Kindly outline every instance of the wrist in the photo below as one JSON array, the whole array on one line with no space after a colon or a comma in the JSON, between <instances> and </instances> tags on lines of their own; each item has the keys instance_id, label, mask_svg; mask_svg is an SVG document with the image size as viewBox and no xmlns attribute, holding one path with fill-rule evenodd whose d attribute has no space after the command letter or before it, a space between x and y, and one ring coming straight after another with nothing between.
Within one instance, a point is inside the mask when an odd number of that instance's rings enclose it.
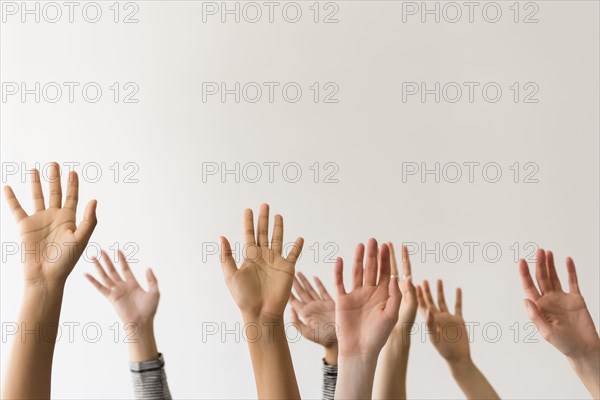
<instances>
[{"instance_id":1,"label":"wrist","mask_svg":"<svg viewBox=\"0 0 600 400\"><path fill-rule=\"evenodd\" d=\"M567 357L569 361L575 370L579 372L590 371L600 371L600 339L597 345L589 351L579 355Z\"/></svg>"},{"instance_id":2,"label":"wrist","mask_svg":"<svg viewBox=\"0 0 600 400\"><path fill-rule=\"evenodd\" d=\"M326 365L332 365L334 366L338 364L338 348L337 343L327 346L325 346L325 357L324 357Z\"/></svg>"},{"instance_id":3,"label":"wrist","mask_svg":"<svg viewBox=\"0 0 600 400\"><path fill-rule=\"evenodd\" d=\"M154 333L153 324L145 325L134 323L126 323L124 329L126 333L125 340L128 344L129 354L129 358L131 362L142 362L158 359L158 352Z\"/></svg>"},{"instance_id":4,"label":"wrist","mask_svg":"<svg viewBox=\"0 0 600 400\"><path fill-rule=\"evenodd\" d=\"M472 360L470 356L466 356L458 359L446 360L448 365L454 378L458 380L463 377L469 376L476 368L476 367Z\"/></svg>"}]
</instances>

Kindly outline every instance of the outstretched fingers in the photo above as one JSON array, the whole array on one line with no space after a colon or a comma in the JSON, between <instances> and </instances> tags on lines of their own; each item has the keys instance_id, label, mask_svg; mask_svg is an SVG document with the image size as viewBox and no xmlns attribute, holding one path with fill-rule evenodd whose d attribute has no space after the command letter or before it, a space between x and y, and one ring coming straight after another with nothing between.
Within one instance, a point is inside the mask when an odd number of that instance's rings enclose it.
<instances>
[{"instance_id":1,"label":"outstretched fingers","mask_svg":"<svg viewBox=\"0 0 600 400\"><path fill-rule=\"evenodd\" d=\"M221 251L220 260L225 280L229 280L237 271L237 266L235 261L233 257L232 250L229 242L224 236L220 236L220 245Z\"/></svg>"},{"instance_id":2,"label":"outstretched fingers","mask_svg":"<svg viewBox=\"0 0 600 400\"><path fill-rule=\"evenodd\" d=\"M336 290L336 295L338 296L345 295L346 293L343 280L343 262L342 258L338 257L336 261L336 263L334 273L334 283Z\"/></svg>"},{"instance_id":3,"label":"outstretched fingers","mask_svg":"<svg viewBox=\"0 0 600 400\"><path fill-rule=\"evenodd\" d=\"M19 222L28 216L27 214L21 206L11 187L5 185L4 190L5 197L13 215L17 223Z\"/></svg>"},{"instance_id":4,"label":"outstretched fingers","mask_svg":"<svg viewBox=\"0 0 600 400\"><path fill-rule=\"evenodd\" d=\"M50 208L61 208L62 200L62 192L59 167L57 163L52 163L50 168L49 179L49 185L50 191L49 204Z\"/></svg>"},{"instance_id":5,"label":"outstretched fingers","mask_svg":"<svg viewBox=\"0 0 600 400\"><path fill-rule=\"evenodd\" d=\"M552 283L548 275L548 271L546 261L545 251L542 249L538 249L536 256L536 279L539 287L542 294L548 293L554 290Z\"/></svg>"},{"instance_id":6,"label":"outstretched fingers","mask_svg":"<svg viewBox=\"0 0 600 400\"><path fill-rule=\"evenodd\" d=\"M377 241L373 238L368 240L366 251L366 262L364 274L364 286L377 286L378 262L378 246Z\"/></svg>"},{"instance_id":7,"label":"outstretched fingers","mask_svg":"<svg viewBox=\"0 0 600 400\"><path fill-rule=\"evenodd\" d=\"M120 249L118 252L119 262L121 266L122 272L125 279L127 281L131 280L132 281L139 285L137 281L137 280L132 272L124 255L122 251Z\"/></svg>"},{"instance_id":8,"label":"outstretched fingers","mask_svg":"<svg viewBox=\"0 0 600 400\"><path fill-rule=\"evenodd\" d=\"M519 270L522 286L525 293L528 299L535 301L541 297L541 296L532 279L527 262L522 258L519 263Z\"/></svg>"},{"instance_id":9,"label":"outstretched fingers","mask_svg":"<svg viewBox=\"0 0 600 400\"><path fill-rule=\"evenodd\" d=\"M315 282L322 298L325 300L329 301L333 301L333 299L328 292L326 288L322 282L319 278L315 276L314 279Z\"/></svg>"},{"instance_id":10,"label":"outstretched fingers","mask_svg":"<svg viewBox=\"0 0 600 400\"><path fill-rule=\"evenodd\" d=\"M554 290L559 291L563 291L561 283L557 273L554 261L553 253L547 249L545 253L547 264L547 272L552 286Z\"/></svg>"},{"instance_id":11,"label":"outstretched fingers","mask_svg":"<svg viewBox=\"0 0 600 400\"><path fill-rule=\"evenodd\" d=\"M287 259L288 262L295 264L300 256L303 247L304 241L303 237L298 237L295 242L286 259Z\"/></svg>"},{"instance_id":12,"label":"outstretched fingers","mask_svg":"<svg viewBox=\"0 0 600 400\"><path fill-rule=\"evenodd\" d=\"M441 312L448 312L448 308L446 302L443 288L443 284L442 280L438 279L437 282L437 287L438 305Z\"/></svg>"},{"instance_id":13,"label":"outstretched fingers","mask_svg":"<svg viewBox=\"0 0 600 400\"><path fill-rule=\"evenodd\" d=\"M356 290L358 288L363 286L364 267L363 260L364 262L365 246L360 242L356 247L354 257L354 262L352 272L352 290Z\"/></svg>"},{"instance_id":14,"label":"outstretched fingers","mask_svg":"<svg viewBox=\"0 0 600 400\"><path fill-rule=\"evenodd\" d=\"M568 274L569 292L571 293L580 294L580 290L578 284L578 280L577 276L576 269L573 259L571 257L567 257L566 262L567 270Z\"/></svg>"},{"instance_id":15,"label":"outstretched fingers","mask_svg":"<svg viewBox=\"0 0 600 400\"><path fill-rule=\"evenodd\" d=\"M41 211L45 209L45 204L43 192L41 182L39 171L37 169L33 169L29 174L31 177L31 183L32 197L34 205L35 211Z\"/></svg>"},{"instance_id":16,"label":"outstretched fingers","mask_svg":"<svg viewBox=\"0 0 600 400\"><path fill-rule=\"evenodd\" d=\"M317 292L313 287L308 279L300 272L298 272L297 275L305 289L310 295L314 300L321 300L321 298Z\"/></svg>"},{"instance_id":17,"label":"outstretched fingers","mask_svg":"<svg viewBox=\"0 0 600 400\"><path fill-rule=\"evenodd\" d=\"M258 230L257 234L258 244L261 248L262 247L268 248L269 243L268 242L268 236L269 214L269 205L265 203L260 206L258 222L257 226Z\"/></svg>"},{"instance_id":18,"label":"outstretched fingers","mask_svg":"<svg viewBox=\"0 0 600 400\"><path fill-rule=\"evenodd\" d=\"M87 205L84 214L84 219L80 222L75 231L74 235L77 241L82 248L86 246L97 224L97 218L96 214L97 202L96 200L91 200Z\"/></svg>"},{"instance_id":19,"label":"outstretched fingers","mask_svg":"<svg viewBox=\"0 0 600 400\"><path fill-rule=\"evenodd\" d=\"M85 276L88 280L102 295L107 296L110 294L110 289L106 287L99 282L91 275L85 272Z\"/></svg>"}]
</instances>

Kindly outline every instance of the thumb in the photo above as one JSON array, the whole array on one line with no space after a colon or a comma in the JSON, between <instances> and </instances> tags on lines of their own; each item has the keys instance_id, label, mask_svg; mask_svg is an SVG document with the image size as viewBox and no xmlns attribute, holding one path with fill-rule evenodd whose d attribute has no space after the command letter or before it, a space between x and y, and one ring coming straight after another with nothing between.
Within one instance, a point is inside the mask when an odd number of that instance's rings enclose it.
<instances>
[{"instance_id":1,"label":"thumb","mask_svg":"<svg viewBox=\"0 0 600 400\"><path fill-rule=\"evenodd\" d=\"M82 247L86 246L96 226L97 222L96 212L97 202L96 200L91 200L87 205L84 214L84 219L80 223L74 233L75 237L77 241Z\"/></svg>"},{"instance_id":2,"label":"thumb","mask_svg":"<svg viewBox=\"0 0 600 400\"><path fill-rule=\"evenodd\" d=\"M524 301L530 320L536 324L542 335L546 338L550 327L546 320L542 316L540 311L536 304L532 301L526 298Z\"/></svg>"},{"instance_id":3,"label":"thumb","mask_svg":"<svg viewBox=\"0 0 600 400\"><path fill-rule=\"evenodd\" d=\"M158 281L151 268L148 268L146 272L146 278L148 283L149 291L158 292Z\"/></svg>"}]
</instances>

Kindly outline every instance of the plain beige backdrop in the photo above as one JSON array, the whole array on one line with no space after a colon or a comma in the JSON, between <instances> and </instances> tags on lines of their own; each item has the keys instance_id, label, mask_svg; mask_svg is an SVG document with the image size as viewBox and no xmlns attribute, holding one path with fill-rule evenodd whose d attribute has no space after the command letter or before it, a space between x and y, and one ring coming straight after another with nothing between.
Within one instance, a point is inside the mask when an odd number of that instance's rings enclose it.
<instances>
[{"instance_id":1,"label":"plain beige backdrop","mask_svg":"<svg viewBox=\"0 0 600 400\"><path fill-rule=\"evenodd\" d=\"M394 1L275 2L272 23L265 2L240 3L240 20L221 12L224 5L233 9L237 2L147 1L117 3L117 21L113 2L96 2L103 13L96 24L82 18L94 19L95 6L81 1L69 23L65 4L57 2L63 18L53 23L55 7L40 1L40 21L3 1L0 47L2 184L11 184L27 210L31 210L28 184L21 183L24 169L57 160L65 170L73 161L81 175L81 202L97 198L99 223L92 240L98 247L126 246L135 259L134 270L140 278L146 266L154 267L162 294L156 322L159 350L164 353L170 387L175 398L254 398L255 388L245 342L233 333L201 337L207 326L234 330L240 316L225 286L214 247L220 234L240 242L242 209L266 202L286 219L286 240L302 235L308 244L297 269L320 277L331 288L333 260L340 255L349 263L355 244L372 236L382 241L415 243L414 280L444 278L452 304L456 285L463 287L465 318L474 325L472 356L503 398L587 398L587 394L564 358L528 326L515 258L527 256L537 245L552 249L560 261L559 276L566 278L563 259L570 254L578 267L580 285L597 326L599 322L599 4L595 1L478 2L471 23L464 2L456 2L463 15L457 22L446 3L426 2L428 8L440 7L440 22L431 14L421 15L423 4ZM121 398L131 396L125 343L114 343L116 313L82 276L93 265L81 260L68 281L62 315L63 336L56 348L53 376L53 398ZM441 358L418 332L413 339L408 374L408 393L411 398L462 398ZM2 364L5 368L11 325L16 320L22 290L19 257L7 251L19 236L9 211L2 201L1 227L3 250L1 275ZM320 398L322 350L289 331L294 362L302 396ZM411 88L433 89L439 81L440 101L406 92ZM102 88L102 97L95 103L84 100L82 86ZM233 89L240 82L240 97L209 95L208 88ZM415 166L433 170L438 162L441 175L402 175ZM497 103L484 98L483 87L503 90ZM74 82L73 102L69 102L66 82ZM124 103L124 96L136 91L137 103ZM297 102L288 101L299 86L303 94ZM452 184L456 165L461 166L462 178ZM64 90L61 99L52 104L57 85ZM249 21L257 8L264 14L258 22ZM273 102L266 97L268 84L275 88ZM463 88L463 98L452 104L457 88ZM258 87L264 90L262 99L252 104ZM468 165L476 165L472 183L468 178ZM35 102L35 83L40 82L40 102ZM257 164L261 166L261 179L253 183ZM239 173L220 175L224 168L234 171L239 162ZM498 7L503 12L498 22L491 22ZM468 98L468 84L475 88L472 103ZM122 22L132 12L138 23ZM292 23L297 8L303 12L298 22ZM217 175L202 174L217 165ZM269 164L274 166L273 180L268 179ZM503 176L491 183L498 168ZM22 88L34 90L21 98ZM97 326L102 335L93 343Z\"/></svg>"}]
</instances>

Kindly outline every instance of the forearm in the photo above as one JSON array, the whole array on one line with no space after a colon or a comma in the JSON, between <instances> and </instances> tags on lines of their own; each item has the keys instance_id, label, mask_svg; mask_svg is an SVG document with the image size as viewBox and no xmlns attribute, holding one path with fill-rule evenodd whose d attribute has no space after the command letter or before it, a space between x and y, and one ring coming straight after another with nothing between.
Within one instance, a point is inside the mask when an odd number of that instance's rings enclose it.
<instances>
[{"instance_id":1,"label":"forearm","mask_svg":"<svg viewBox=\"0 0 600 400\"><path fill-rule=\"evenodd\" d=\"M19 319L19 329L20 335L14 338L12 350L6 370L5 383L1 398L50 398L51 390L51 375L53 355L57 333L64 288L64 283L56 284L39 283L41 284L26 284L24 292L24 299Z\"/></svg>"},{"instance_id":2,"label":"forearm","mask_svg":"<svg viewBox=\"0 0 600 400\"><path fill-rule=\"evenodd\" d=\"M258 397L260 399L299 399L300 397L286 335L284 325L283 317L259 316L248 315L243 317L247 332L257 331L255 338L249 332L248 344L254 371Z\"/></svg>"},{"instance_id":3,"label":"forearm","mask_svg":"<svg viewBox=\"0 0 600 400\"><path fill-rule=\"evenodd\" d=\"M130 362L135 362L137 363L146 361L155 360L158 358L158 352L154 334L153 323L152 321L145 323L131 323L124 326L128 340L128 350Z\"/></svg>"},{"instance_id":4,"label":"forearm","mask_svg":"<svg viewBox=\"0 0 600 400\"><path fill-rule=\"evenodd\" d=\"M335 397L336 400L357 399L366 400L371 399L375 371L377 363L377 357L356 355L357 356L340 356L338 362L338 376Z\"/></svg>"},{"instance_id":5,"label":"forearm","mask_svg":"<svg viewBox=\"0 0 600 400\"><path fill-rule=\"evenodd\" d=\"M600 399L600 344L598 348L588 354L575 359L569 358L571 365L594 399Z\"/></svg>"},{"instance_id":6,"label":"forearm","mask_svg":"<svg viewBox=\"0 0 600 400\"><path fill-rule=\"evenodd\" d=\"M377 394L376 398L381 399L406 399L406 382L407 368L410 346L410 337L404 338L402 333L393 332L382 351L382 359L380 372L378 376Z\"/></svg>"},{"instance_id":7,"label":"forearm","mask_svg":"<svg viewBox=\"0 0 600 400\"><path fill-rule=\"evenodd\" d=\"M485 377L475 365L470 358L457 362L449 362L448 364L454 378L467 398L470 399L499 399L498 395Z\"/></svg>"}]
</instances>

